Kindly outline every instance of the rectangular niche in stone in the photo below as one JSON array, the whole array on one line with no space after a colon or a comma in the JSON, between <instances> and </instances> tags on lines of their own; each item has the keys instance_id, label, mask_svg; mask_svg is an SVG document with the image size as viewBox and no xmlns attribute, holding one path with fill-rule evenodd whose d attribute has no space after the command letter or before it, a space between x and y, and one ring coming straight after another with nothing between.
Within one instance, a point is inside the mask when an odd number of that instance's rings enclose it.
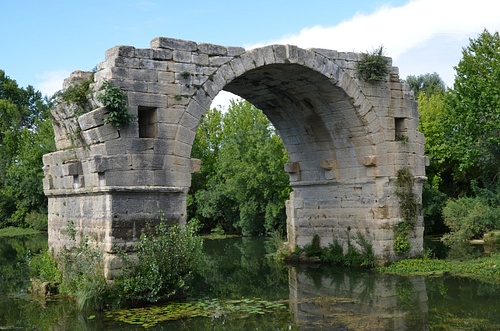
<instances>
[{"instance_id":1,"label":"rectangular niche in stone","mask_svg":"<svg viewBox=\"0 0 500 331\"><path fill-rule=\"evenodd\" d=\"M139 138L157 138L157 109L153 107L138 106L138 111L139 134Z\"/></svg>"},{"instance_id":2,"label":"rectangular niche in stone","mask_svg":"<svg viewBox=\"0 0 500 331\"><path fill-rule=\"evenodd\" d=\"M404 139L408 134L408 131L406 119L401 117L396 117L394 118L395 124L395 134L396 140Z\"/></svg>"}]
</instances>

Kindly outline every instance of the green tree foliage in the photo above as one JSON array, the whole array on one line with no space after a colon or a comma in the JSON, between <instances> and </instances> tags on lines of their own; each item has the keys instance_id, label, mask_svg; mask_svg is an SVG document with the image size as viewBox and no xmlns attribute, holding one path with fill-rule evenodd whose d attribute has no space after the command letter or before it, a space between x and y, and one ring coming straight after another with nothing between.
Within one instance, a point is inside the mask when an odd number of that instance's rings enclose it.
<instances>
[{"instance_id":1,"label":"green tree foliage","mask_svg":"<svg viewBox=\"0 0 500 331\"><path fill-rule=\"evenodd\" d=\"M492 34L485 30L475 39L470 39L469 45L463 49L462 58L456 69L456 76L453 88L447 91L425 87L434 85L425 83L431 80L431 76L418 76L422 79L407 80L410 85L415 85L415 89L421 88L418 93L420 120L419 129L426 137L425 153L430 157L430 165L427 169L428 182L424 188L423 196L424 210L424 217L430 217L437 221L442 210L444 224L452 231L447 237L453 240L465 240L482 237L483 232L499 228L500 224L494 220L499 216L498 199L491 199L498 194L498 171L500 164L500 36L497 32ZM447 201L447 197L454 198Z\"/></svg>"},{"instance_id":2,"label":"green tree foliage","mask_svg":"<svg viewBox=\"0 0 500 331\"><path fill-rule=\"evenodd\" d=\"M467 183L476 178L484 185L497 177L500 165L500 35L496 32L492 34L485 30L475 39L470 39L470 43L462 52L462 58L456 68L456 76L453 89L451 90L447 99L449 106L449 114L447 124L447 141L450 145L452 157L458 163L454 175L456 181Z\"/></svg>"},{"instance_id":3,"label":"green tree foliage","mask_svg":"<svg viewBox=\"0 0 500 331\"><path fill-rule=\"evenodd\" d=\"M42 155L54 150L54 143L52 127L48 119L49 115L50 102L31 86L20 88L15 81L6 76L4 71L0 70L0 228L9 225L26 226L25 217L30 214L35 223L39 224L39 218L43 218L46 211L47 201L43 193L42 182L43 175L42 164Z\"/></svg>"},{"instance_id":4,"label":"green tree foliage","mask_svg":"<svg viewBox=\"0 0 500 331\"><path fill-rule=\"evenodd\" d=\"M464 197L457 199L450 199L443 210L445 224L452 230L444 238L450 241L467 241L473 239L482 239L483 235L492 230L500 229L500 184L495 188L479 188L473 184L474 197Z\"/></svg>"},{"instance_id":5,"label":"green tree foliage","mask_svg":"<svg viewBox=\"0 0 500 331\"><path fill-rule=\"evenodd\" d=\"M432 73L433 74L428 73L421 75L416 76L412 75L407 76L405 81L413 92L417 98L421 92L427 95L432 95L436 93L444 92L446 88L444 81L441 78L436 72Z\"/></svg>"},{"instance_id":6,"label":"green tree foliage","mask_svg":"<svg viewBox=\"0 0 500 331\"><path fill-rule=\"evenodd\" d=\"M454 187L446 184L451 179L452 169L451 157L448 144L445 139L445 126L447 111L445 99L446 95L443 90L437 90L433 89L428 92L422 92L418 93L418 101L420 116L419 127L419 131L423 133L426 139L425 149L425 153L429 158L429 165L426 169L426 173L428 180L424 185L422 197L424 220L427 234L434 233L441 233L446 230L443 224L442 213L442 209L449 193L450 195Z\"/></svg>"},{"instance_id":7,"label":"green tree foliage","mask_svg":"<svg viewBox=\"0 0 500 331\"><path fill-rule=\"evenodd\" d=\"M194 177L194 188L191 192L190 216L198 218L205 226L212 228L217 224L222 225L223 229L240 231L245 235L258 235L275 230L284 231L286 221L285 202L290 193L289 180L283 168L288 158L283 145L269 121L261 111L245 101L232 103L227 113L222 113L218 110L210 110L200 125L191 156L202 160L202 172Z\"/></svg>"}]
</instances>

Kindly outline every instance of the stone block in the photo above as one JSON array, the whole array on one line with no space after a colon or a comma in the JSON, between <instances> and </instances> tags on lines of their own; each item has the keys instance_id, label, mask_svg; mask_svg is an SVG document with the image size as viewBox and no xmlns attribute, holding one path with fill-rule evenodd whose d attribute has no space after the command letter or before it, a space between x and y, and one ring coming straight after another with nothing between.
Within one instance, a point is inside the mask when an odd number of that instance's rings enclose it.
<instances>
[{"instance_id":1,"label":"stone block","mask_svg":"<svg viewBox=\"0 0 500 331\"><path fill-rule=\"evenodd\" d=\"M363 165L369 167L373 167L377 165L377 155L368 155L363 157Z\"/></svg>"},{"instance_id":2,"label":"stone block","mask_svg":"<svg viewBox=\"0 0 500 331\"><path fill-rule=\"evenodd\" d=\"M137 69L133 68L113 67L111 69L111 79L122 80L150 81L157 81L157 75L155 70Z\"/></svg>"},{"instance_id":3,"label":"stone block","mask_svg":"<svg viewBox=\"0 0 500 331\"><path fill-rule=\"evenodd\" d=\"M154 50L152 49L140 49L136 48L134 52L134 57L139 58L142 60L145 59L152 59L154 54Z\"/></svg>"},{"instance_id":4,"label":"stone block","mask_svg":"<svg viewBox=\"0 0 500 331\"><path fill-rule=\"evenodd\" d=\"M246 71L254 69L256 67L252 57L247 53L245 53L240 56L241 63Z\"/></svg>"},{"instance_id":5,"label":"stone block","mask_svg":"<svg viewBox=\"0 0 500 331\"><path fill-rule=\"evenodd\" d=\"M165 165L164 164L164 156L161 154L133 154L130 156L131 162L131 169L136 170L146 169L151 170L163 169Z\"/></svg>"},{"instance_id":6,"label":"stone block","mask_svg":"<svg viewBox=\"0 0 500 331\"><path fill-rule=\"evenodd\" d=\"M181 126L178 127L176 138L177 141L191 145L193 142L196 134L195 127L191 128L185 127L181 125Z\"/></svg>"},{"instance_id":7,"label":"stone block","mask_svg":"<svg viewBox=\"0 0 500 331\"><path fill-rule=\"evenodd\" d=\"M166 71L167 69L167 62L150 59L140 59L139 62L139 68L143 69L159 71Z\"/></svg>"},{"instance_id":8,"label":"stone block","mask_svg":"<svg viewBox=\"0 0 500 331\"><path fill-rule=\"evenodd\" d=\"M241 60L242 59L237 58L235 59L233 59L230 63L232 69L235 75L235 76L239 76L245 73L246 71L246 70Z\"/></svg>"},{"instance_id":9,"label":"stone block","mask_svg":"<svg viewBox=\"0 0 500 331\"><path fill-rule=\"evenodd\" d=\"M186 51L192 52L197 50L197 45L195 42L178 39L162 37L157 37L152 40L150 44L151 48L156 49L154 48L166 49Z\"/></svg>"},{"instance_id":10,"label":"stone block","mask_svg":"<svg viewBox=\"0 0 500 331\"><path fill-rule=\"evenodd\" d=\"M233 59L233 57L223 56L211 56L209 59L209 65L213 67L219 67L229 62Z\"/></svg>"},{"instance_id":11,"label":"stone block","mask_svg":"<svg viewBox=\"0 0 500 331\"><path fill-rule=\"evenodd\" d=\"M276 60L275 59L274 50L272 45L268 46L266 46L262 48L262 51L264 63L265 65L274 64Z\"/></svg>"},{"instance_id":12,"label":"stone block","mask_svg":"<svg viewBox=\"0 0 500 331\"><path fill-rule=\"evenodd\" d=\"M165 84L175 83L174 82L175 78L175 74L172 72L165 71L163 72L158 72L158 83L162 85Z\"/></svg>"},{"instance_id":13,"label":"stone block","mask_svg":"<svg viewBox=\"0 0 500 331\"><path fill-rule=\"evenodd\" d=\"M204 66L208 66L209 64L209 56L206 54L192 54L192 57L191 62L197 65Z\"/></svg>"},{"instance_id":14,"label":"stone block","mask_svg":"<svg viewBox=\"0 0 500 331\"><path fill-rule=\"evenodd\" d=\"M206 54L212 56L218 55L221 56L226 56L228 52L228 51L227 47L219 45L212 44L206 43L199 43L197 44L198 48L198 52Z\"/></svg>"},{"instance_id":15,"label":"stone block","mask_svg":"<svg viewBox=\"0 0 500 331\"><path fill-rule=\"evenodd\" d=\"M300 171L300 166L298 162L289 162L285 164L284 167L285 172L290 173L288 174L295 173L299 173Z\"/></svg>"},{"instance_id":16,"label":"stone block","mask_svg":"<svg viewBox=\"0 0 500 331\"><path fill-rule=\"evenodd\" d=\"M167 66L168 71L176 73L180 73L187 72L192 73L196 72L197 66L196 64L192 63L182 63L172 62L168 62L168 68Z\"/></svg>"},{"instance_id":17,"label":"stone block","mask_svg":"<svg viewBox=\"0 0 500 331\"><path fill-rule=\"evenodd\" d=\"M75 160L71 160L71 161L66 162L61 166L62 170L62 175L65 176L81 175L82 173L82 165L80 161Z\"/></svg>"},{"instance_id":18,"label":"stone block","mask_svg":"<svg viewBox=\"0 0 500 331\"><path fill-rule=\"evenodd\" d=\"M153 49L153 53L152 57L154 60L158 60L162 61L171 60L173 56L172 54L172 50L164 49Z\"/></svg>"},{"instance_id":19,"label":"stone block","mask_svg":"<svg viewBox=\"0 0 500 331\"><path fill-rule=\"evenodd\" d=\"M81 135L85 141L86 145L91 145L100 143L119 138L120 136L119 131L110 125L105 125L86 130L81 132Z\"/></svg>"},{"instance_id":20,"label":"stone block","mask_svg":"<svg viewBox=\"0 0 500 331\"><path fill-rule=\"evenodd\" d=\"M140 106L149 107L165 107L168 103L168 95L139 92L135 92L129 91L128 93L127 91L129 107L136 107Z\"/></svg>"},{"instance_id":21,"label":"stone block","mask_svg":"<svg viewBox=\"0 0 500 331\"><path fill-rule=\"evenodd\" d=\"M228 47L227 48L227 54L228 56L232 56L236 57L241 55L245 53L247 51L242 47L238 47L230 46Z\"/></svg>"},{"instance_id":22,"label":"stone block","mask_svg":"<svg viewBox=\"0 0 500 331\"><path fill-rule=\"evenodd\" d=\"M89 129L104 125L104 120L105 116L109 113L109 110L105 107L101 107L82 115L78 118L78 122L80 127L82 131L89 130Z\"/></svg>"},{"instance_id":23,"label":"stone block","mask_svg":"<svg viewBox=\"0 0 500 331\"><path fill-rule=\"evenodd\" d=\"M108 50L107 50L105 54L106 58L112 58L120 56L125 57L134 57L135 53L135 47L129 46L116 46L112 48Z\"/></svg>"},{"instance_id":24,"label":"stone block","mask_svg":"<svg viewBox=\"0 0 500 331\"><path fill-rule=\"evenodd\" d=\"M128 57L117 56L108 60L107 61L106 67L110 67L114 66L117 67L136 68L140 68L140 61L138 58Z\"/></svg>"},{"instance_id":25,"label":"stone block","mask_svg":"<svg viewBox=\"0 0 500 331\"><path fill-rule=\"evenodd\" d=\"M199 159L192 158L191 161L191 173L193 173L200 172L201 168L201 163L203 162Z\"/></svg>"},{"instance_id":26,"label":"stone block","mask_svg":"<svg viewBox=\"0 0 500 331\"><path fill-rule=\"evenodd\" d=\"M185 63L191 63L192 61L192 53L190 52L182 51L178 50L174 50L173 53L173 60L178 62Z\"/></svg>"}]
</instances>

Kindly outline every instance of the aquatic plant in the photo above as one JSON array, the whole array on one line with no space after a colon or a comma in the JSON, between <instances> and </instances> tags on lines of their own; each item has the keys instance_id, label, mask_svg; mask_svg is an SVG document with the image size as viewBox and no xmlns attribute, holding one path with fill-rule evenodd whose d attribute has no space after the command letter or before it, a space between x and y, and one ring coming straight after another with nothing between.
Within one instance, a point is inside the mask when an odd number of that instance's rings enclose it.
<instances>
[{"instance_id":1,"label":"aquatic plant","mask_svg":"<svg viewBox=\"0 0 500 331\"><path fill-rule=\"evenodd\" d=\"M394 274L408 276L413 276L420 275L424 276L450 274L454 276L469 278L488 283L500 284L500 254L496 253L488 257L483 257L464 261L448 260L433 259L426 257L401 260L393 263L387 267L383 267L376 269L380 272L390 274Z\"/></svg>"},{"instance_id":2,"label":"aquatic plant","mask_svg":"<svg viewBox=\"0 0 500 331\"><path fill-rule=\"evenodd\" d=\"M136 308L108 311L104 314L107 318L133 325L140 325L146 328L152 327L162 322L197 317L216 318L220 316L230 315L233 318L242 318L256 314L261 315L274 312L277 310L284 310L288 308L282 301L267 301L255 298L244 298L235 300L224 300L214 299L193 301L181 302L171 302L164 305L159 305Z\"/></svg>"}]
</instances>

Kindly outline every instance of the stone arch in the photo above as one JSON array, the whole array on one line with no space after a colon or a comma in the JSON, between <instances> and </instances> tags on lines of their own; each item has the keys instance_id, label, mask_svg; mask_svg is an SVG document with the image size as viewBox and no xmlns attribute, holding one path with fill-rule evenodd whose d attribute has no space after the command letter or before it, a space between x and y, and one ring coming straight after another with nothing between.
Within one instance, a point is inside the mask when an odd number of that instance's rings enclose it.
<instances>
[{"instance_id":1,"label":"stone arch","mask_svg":"<svg viewBox=\"0 0 500 331\"><path fill-rule=\"evenodd\" d=\"M315 235L320 235L322 246L337 241L345 246L360 234L372 242L376 256L383 262L397 257L392 246L394 239L393 227L401 221L398 199L395 195L394 179L399 169L409 166L415 179L414 192L420 198L426 160L423 154L424 137L417 131L418 111L408 87L400 82L396 68L392 67L386 80L375 84L359 80L355 74L359 54L320 49L305 49L289 45L273 45L250 50L167 38L155 38L148 49L139 49L129 46L117 46L107 51L106 60L99 64L94 80L97 87L105 80L121 87L127 94L129 111L139 119L119 131L103 123L106 108L99 107L79 117L71 106L60 105L54 112L58 151L44 156L44 188L49 200L49 243L56 250L68 243L62 234L68 219L76 220L81 231L95 235L96 241L108 255L108 272L113 264L112 246L116 244L129 245L137 239L137 232L147 219L155 219L158 209L164 210L168 218L183 223L186 219L186 194L190 186L191 174L199 168L199 160L191 160L191 149L199 123L216 95L223 89L238 94L262 110L274 125L288 152L290 160L286 167L293 190L287 205L288 242L291 247L307 245ZM423 220L420 214L413 236L411 256L422 251ZM65 88L83 75L75 73L65 84ZM68 141L68 136L76 133L79 139ZM403 142L396 139L398 135L405 135Z\"/></svg>"}]
</instances>

